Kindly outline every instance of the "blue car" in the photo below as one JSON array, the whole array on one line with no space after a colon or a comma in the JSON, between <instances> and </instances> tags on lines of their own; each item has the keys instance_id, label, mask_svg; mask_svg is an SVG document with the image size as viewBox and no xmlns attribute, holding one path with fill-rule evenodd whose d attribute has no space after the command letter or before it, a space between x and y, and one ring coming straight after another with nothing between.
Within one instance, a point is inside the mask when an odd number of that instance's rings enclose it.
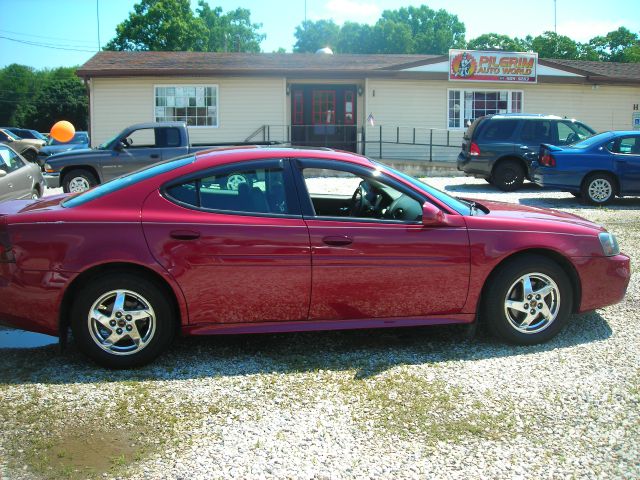
<instances>
[{"instance_id":1,"label":"blue car","mask_svg":"<svg viewBox=\"0 0 640 480\"><path fill-rule=\"evenodd\" d=\"M532 180L538 185L570 192L588 203L599 205L604 205L610 202L616 197L640 195L640 131L610 131L595 135L579 142L562 147L545 144L541 146L538 161L532 164Z\"/></svg>"},{"instance_id":2,"label":"blue car","mask_svg":"<svg viewBox=\"0 0 640 480\"><path fill-rule=\"evenodd\" d=\"M60 142L52 138L49 138L45 146L41 148L38 154L38 164L43 165L49 156L59 153L65 152L70 150L87 149L89 148L89 137L87 131L76 131L73 138L67 142Z\"/></svg>"}]
</instances>

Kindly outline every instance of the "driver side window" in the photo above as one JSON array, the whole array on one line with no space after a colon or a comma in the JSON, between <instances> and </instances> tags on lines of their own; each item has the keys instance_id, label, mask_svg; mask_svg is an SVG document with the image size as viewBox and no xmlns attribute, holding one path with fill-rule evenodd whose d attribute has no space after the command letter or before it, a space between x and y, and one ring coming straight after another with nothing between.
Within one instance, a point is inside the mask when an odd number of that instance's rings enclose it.
<instances>
[{"instance_id":1,"label":"driver side window","mask_svg":"<svg viewBox=\"0 0 640 480\"><path fill-rule=\"evenodd\" d=\"M380 220L385 221L399 221L408 222L421 221L422 209L421 203L375 177L361 176L347 171L332 169L304 168L302 173L316 217L337 217Z\"/></svg>"}]
</instances>

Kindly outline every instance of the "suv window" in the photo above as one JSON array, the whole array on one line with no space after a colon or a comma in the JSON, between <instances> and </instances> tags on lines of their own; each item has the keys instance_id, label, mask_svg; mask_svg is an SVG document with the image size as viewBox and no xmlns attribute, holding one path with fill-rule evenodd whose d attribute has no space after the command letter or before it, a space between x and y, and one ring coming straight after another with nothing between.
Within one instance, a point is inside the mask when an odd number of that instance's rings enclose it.
<instances>
[{"instance_id":1,"label":"suv window","mask_svg":"<svg viewBox=\"0 0 640 480\"><path fill-rule=\"evenodd\" d=\"M535 144L544 143L554 143L551 121L547 120L535 120L531 121L524 121L522 129L521 138L522 142Z\"/></svg>"},{"instance_id":2,"label":"suv window","mask_svg":"<svg viewBox=\"0 0 640 480\"><path fill-rule=\"evenodd\" d=\"M518 120L491 120L484 123L484 128L481 128L479 135L480 138L485 141L494 141L507 140L511 138L518 125Z\"/></svg>"},{"instance_id":3,"label":"suv window","mask_svg":"<svg viewBox=\"0 0 640 480\"><path fill-rule=\"evenodd\" d=\"M290 214L284 183L284 171L280 166L276 166L274 161L274 166L269 168L253 168L245 166L239 166L231 172L227 166L224 172L211 174L169 187L166 191L168 197L182 204L202 209L228 212L274 214Z\"/></svg>"}]
</instances>

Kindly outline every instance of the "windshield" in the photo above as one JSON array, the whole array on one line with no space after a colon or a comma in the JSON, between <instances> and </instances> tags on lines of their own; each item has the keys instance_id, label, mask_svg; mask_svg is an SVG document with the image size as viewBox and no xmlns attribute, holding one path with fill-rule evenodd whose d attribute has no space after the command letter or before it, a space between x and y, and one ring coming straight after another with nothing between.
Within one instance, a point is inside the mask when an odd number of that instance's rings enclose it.
<instances>
[{"instance_id":1,"label":"windshield","mask_svg":"<svg viewBox=\"0 0 640 480\"><path fill-rule=\"evenodd\" d=\"M108 149L110 144L114 142L120 135L120 133L116 134L118 135L115 135L97 147L99 149L104 149L102 150Z\"/></svg>"},{"instance_id":2,"label":"windshield","mask_svg":"<svg viewBox=\"0 0 640 480\"><path fill-rule=\"evenodd\" d=\"M111 193L138 183L151 177L165 173L171 170L179 168L195 161L195 156L190 156L170 160L150 166L99 185L92 189L69 198L62 202L62 206L67 208L76 207Z\"/></svg>"},{"instance_id":3,"label":"windshield","mask_svg":"<svg viewBox=\"0 0 640 480\"><path fill-rule=\"evenodd\" d=\"M590 137L586 139L571 145L571 148L586 149L591 147L611 138L614 134L611 132L605 132Z\"/></svg>"},{"instance_id":4,"label":"windshield","mask_svg":"<svg viewBox=\"0 0 640 480\"><path fill-rule=\"evenodd\" d=\"M402 178L421 190L426 192L458 213L464 215L471 215L472 209L469 204L447 194L417 179L406 174L381 163L371 160L375 165L396 175Z\"/></svg>"},{"instance_id":5,"label":"windshield","mask_svg":"<svg viewBox=\"0 0 640 480\"><path fill-rule=\"evenodd\" d=\"M88 137L87 133L83 132L76 132L74 136L70 141L66 142L61 142L51 137L49 139L47 142L47 145L56 145L77 144L81 144L88 143Z\"/></svg>"}]
</instances>

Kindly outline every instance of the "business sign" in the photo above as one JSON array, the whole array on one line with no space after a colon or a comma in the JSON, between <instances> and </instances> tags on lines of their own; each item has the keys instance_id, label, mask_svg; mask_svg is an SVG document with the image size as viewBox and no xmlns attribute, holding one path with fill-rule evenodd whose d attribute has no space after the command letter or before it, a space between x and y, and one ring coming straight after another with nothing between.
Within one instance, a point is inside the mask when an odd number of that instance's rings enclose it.
<instances>
[{"instance_id":1,"label":"business sign","mask_svg":"<svg viewBox=\"0 0 640 480\"><path fill-rule=\"evenodd\" d=\"M632 128L635 130L640 130L640 112L633 112L632 115Z\"/></svg>"},{"instance_id":2,"label":"business sign","mask_svg":"<svg viewBox=\"0 0 640 480\"><path fill-rule=\"evenodd\" d=\"M449 50L449 81L491 82L528 83L537 83L537 53L524 53L468 50Z\"/></svg>"}]
</instances>

